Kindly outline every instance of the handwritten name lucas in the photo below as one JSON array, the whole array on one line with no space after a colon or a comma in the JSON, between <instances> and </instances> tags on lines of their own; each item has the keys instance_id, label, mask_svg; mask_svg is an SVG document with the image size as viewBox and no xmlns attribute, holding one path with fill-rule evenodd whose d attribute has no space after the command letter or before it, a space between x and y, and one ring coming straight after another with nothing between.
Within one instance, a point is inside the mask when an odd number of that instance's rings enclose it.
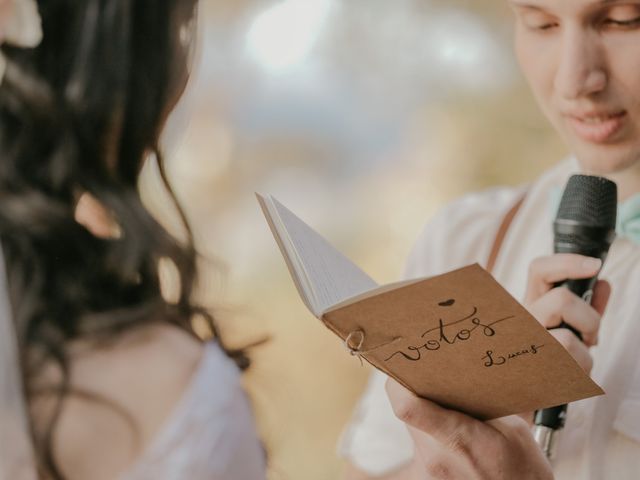
<instances>
[{"instance_id":1,"label":"handwritten name lucas","mask_svg":"<svg viewBox=\"0 0 640 480\"><path fill-rule=\"evenodd\" d=\"M544 345L531 345L530 347L514 352L503 355L495 354L493 350L488 350L482 360L484 360L484 367L491 367L503 365L508 361L524 355L536 355L539 351Z\"/></svg>"}]
</instances>

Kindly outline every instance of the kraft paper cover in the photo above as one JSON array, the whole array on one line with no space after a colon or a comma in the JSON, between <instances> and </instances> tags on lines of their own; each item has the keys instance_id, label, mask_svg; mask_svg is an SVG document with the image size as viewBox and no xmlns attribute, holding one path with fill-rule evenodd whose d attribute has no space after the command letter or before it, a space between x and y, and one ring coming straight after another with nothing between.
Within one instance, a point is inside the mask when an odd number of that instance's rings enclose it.
<instances>
[{"instance_id":1,"label":"kraft paper cover","mask_svg":"<svg viewBox=\"0 0 640 480\"><path fill-rule=\"evenodd\" d=\"M349 347L377 368L391 376L421 397L430 399L444 406L465 412L480 419L490 419L568 403L604 393L544 327L479 265L472 265L455 271L420 281L340 307L325 313L322 319L327 326L348 343Z\"/></svg>"}]
</instances>

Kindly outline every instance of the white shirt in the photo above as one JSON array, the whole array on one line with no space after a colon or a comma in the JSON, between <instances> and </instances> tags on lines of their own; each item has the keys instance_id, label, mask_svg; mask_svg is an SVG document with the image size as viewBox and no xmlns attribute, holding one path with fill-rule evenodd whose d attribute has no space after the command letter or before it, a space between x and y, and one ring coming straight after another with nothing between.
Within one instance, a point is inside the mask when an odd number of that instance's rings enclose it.
<instances>
[{"instance_id":1,"label":"white shirt","mask_svg":"<svg viewBox=\"0 0 640 480\"><path fill-rule=\"evenodd\" d=\"M593 378L605 390L606 395L570 404L566 426L560 437L554 471L556 479L623 480L640 478L640 370L639 365L640 327L640 246L624 238L617 238L612 246L600 277L612 283L612 294L600 328L599 345L590 350L594 359ZM504 216L525 190L501 188L469 195L443 208L425 228L409 257L406 276L412 278L439 274L476 262L485 265L497 231ZM524 298L528 267L534 258L552 254L552 219L551 192L556 188L563 188L570 175L578 171L577 161L570 159L547 172L529 188L524 202L510 227L493 271L495 278L517 299ZM406 464L413 456L412 442L404 425L394 417L384 389L385 375L375 371L338 448L341 454L357 467L374 476L390 473Z\"/></svg>"}]
</instances>

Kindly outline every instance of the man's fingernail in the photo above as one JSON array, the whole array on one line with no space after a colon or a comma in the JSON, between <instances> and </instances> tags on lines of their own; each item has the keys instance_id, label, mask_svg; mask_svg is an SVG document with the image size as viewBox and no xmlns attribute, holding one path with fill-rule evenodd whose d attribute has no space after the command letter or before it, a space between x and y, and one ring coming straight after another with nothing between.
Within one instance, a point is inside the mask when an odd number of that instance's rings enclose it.
<instances>
[{"instance_id":1,"label":"man's fingernail","mask_svg":"<svg viewBox=\"0 0 640 480\"><path fill-rule=\"evenodd\" d=\"M584 270L591 271L598 270L601 268L602 264L602 260L597 258L588 258L584 260L583 265Z\"/></svg>"}]
</instances>

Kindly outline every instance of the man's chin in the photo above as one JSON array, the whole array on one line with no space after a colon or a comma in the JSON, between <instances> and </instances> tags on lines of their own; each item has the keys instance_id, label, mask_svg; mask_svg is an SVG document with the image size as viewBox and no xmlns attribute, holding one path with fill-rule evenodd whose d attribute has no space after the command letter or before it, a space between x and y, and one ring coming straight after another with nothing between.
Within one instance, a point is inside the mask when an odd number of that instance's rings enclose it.
<instances>
[{"instance_id":1,"label":"man's chin","mask_svg":"<svg viewBox=\"0 0 640 480\"><path fill-rule=\"evenodd\" d=\"M583 172L588 174L604 176L619 174L629 171L640 171L640 148L633 149L616 146L607 145L597 146L593 145L586 148L582 146L572 149Z\"/></svg>"}]
</instances>

